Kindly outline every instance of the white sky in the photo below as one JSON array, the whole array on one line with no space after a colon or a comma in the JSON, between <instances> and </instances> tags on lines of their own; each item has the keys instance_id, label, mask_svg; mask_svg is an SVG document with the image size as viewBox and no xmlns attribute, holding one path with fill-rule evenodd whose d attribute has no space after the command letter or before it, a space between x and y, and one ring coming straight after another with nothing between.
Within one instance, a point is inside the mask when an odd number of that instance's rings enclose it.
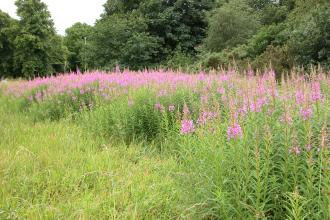
<instances>
[{"instance_id":1,"label":"white sky","mask_svg":"<svg viewBox=\"0 0 330 220\"><path fill-rule=\"evenodd\" d=\"M50 12L56 28L59 34L64 35L65 29L77 22L85 23L93 25L103 11L103 5L107 0L42 0L42 2L46 3ZM15 0L0 0L0 9L5 12L7 12L11 16L17 18L16 11Z\"/></svg>"}]
</instances>

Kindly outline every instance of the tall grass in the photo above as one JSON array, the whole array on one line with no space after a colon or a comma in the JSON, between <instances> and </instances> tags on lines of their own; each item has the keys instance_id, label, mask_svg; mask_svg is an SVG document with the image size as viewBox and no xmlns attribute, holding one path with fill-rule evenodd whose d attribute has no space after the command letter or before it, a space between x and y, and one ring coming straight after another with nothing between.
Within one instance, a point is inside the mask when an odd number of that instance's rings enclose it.
<instances>
[{"instance_id":1,"label":"tall grass","mask_svg":"<svg viewBox=\"0 0 330 220\"><path fill-rule=\"evenodd\" d=\"M143 196L128 196L116 216L109 210L102 208L98 216L118 218L131 217L139 219L147 218L224 219L330 219L329 133L330 93L330 79L326 74L315 70L310 76L293 73L278 83L272 70L257 75L250 71L245 75L232 70L215 74L202 73L195 75L160 71L126 72L118 74L95 73L66 75L24 82L13 83L3 88L3 97L15 112L30 122L26 126L59 126L65 123L71 126L60 134L72 136L71 125L77 129L81 138L88 139L86 150L76 155L79 160L97 152L99 163L92 159L92 163L101 164L109 162L105 158L108 152L103 152L105 142L120 145L114 149L110 149L111 153L119 151L123 157L131 151L149 152L146 160L166 161L163 170L156 168L151 182L137 182L145 187L155 187L156 198L150 199L149 191L136 187L134 192ZM84 148L85 143L74 142L75 150ZM105 181L93 183L92 177L89 184L96 184L104 190ZM126 164L129 158L118 158L116 164ZM65 159L75 158L75 153L68 150ZM49 140L39 134L35 141ZM120 198L115 196L111 204L119 202ZM126 169L115 167L121 172L127 173ZM129 183L130 179L123 180L124 185ZM68 169L61 174L74 172ZM13 188L6 182L7 190ZM67 190L69 185L64 184L63 188ZM39 185L35 187L44 192ZM96 200L89 198L92 204ZM21 140L23 144L29 140ZM132 207L134 211L127 213ZM5 126L5 131L11 130ZM45 131L43 127L38 132ZM26 199L27 195L20 196Z\"/></svg>"}]
</instances>

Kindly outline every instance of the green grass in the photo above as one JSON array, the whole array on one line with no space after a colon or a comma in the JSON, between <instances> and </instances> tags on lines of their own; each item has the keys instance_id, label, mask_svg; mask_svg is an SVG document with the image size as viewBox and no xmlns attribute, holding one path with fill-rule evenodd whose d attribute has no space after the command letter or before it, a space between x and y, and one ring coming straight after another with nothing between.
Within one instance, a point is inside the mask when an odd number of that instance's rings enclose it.
<instances>
[{"instance_id":1,"label":"green grass","mask_svg":"<svg viewBox=\"0 0 330 220\"><path fill-rule=\"evenodd\" d=\"M183 89L165 97L159 97L150 89L133 90L126 96L121 96L108 102L98 100L92 108L80 110L73 107L77 104L67 96L67 102L58 102L57 97L43 102L29 102L23 98L0 97L0 219L206 219L321 219L330 219L330 185L329 166L330 162L329 131L330 108L329 87L324 85L324 100L307 106L313 107L313 115L307 120L302 120L299 106L294 100L284 101L276 98L259 112L250 112L239 120L243 131L240 137L228 139L227 130L231 123L232 116L230 110L220 98L215 96L209 107L218 113L219 117L202 125L196 123L199 114L200 96ZM191 112L189 116L194 120L196 127L195 132L184 135L180 133L183 106L188 105ZM178 107L177 112L161 111L154 108L159 101L166 107L171 103ZM295 95L295 88L278 87L280 92L288 91ZM289 113L293 121L286 123L282 120L284 113ZM134 100L134 105L128 105L129 98ZM293 153L294 146L301 150L297 153Z\"/></svg>"},{"instance_id":2,"label":"green grass","mask_svg":"<svg viewBox=\"0 0 330 220\"><path fill-rule=\"evenodd\" d=\"M171 219L185 216L190 205L185 191L187 190L176 176L180 174L180 167L172 157L163 157L159 154L154 152L152 147L134 144L127 146L123 144L107 144L99 139L84 133L80 127L68 121L34 123L30 118L5 107L9 103L1 102L0 117L0 219Z\"/></svg>"}]
</instances>

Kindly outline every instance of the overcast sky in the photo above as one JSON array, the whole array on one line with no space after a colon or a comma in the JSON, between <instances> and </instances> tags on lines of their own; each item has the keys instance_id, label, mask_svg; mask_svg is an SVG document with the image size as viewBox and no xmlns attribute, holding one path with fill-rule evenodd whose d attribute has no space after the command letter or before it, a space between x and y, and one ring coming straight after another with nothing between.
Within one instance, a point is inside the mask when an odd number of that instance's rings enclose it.
<instances>
[{"instance_id":1,"label":"overcast sky","mask_svg":"<svg viewBox=\"0 0 330 220\"><path fill-rule=\"evenodd\" d=\"M103 5L107 0L41 0L48 5L48 9L50 12L56 28L59 34L64 35L65 29L69 27L75 23L78 22L86 23L92 25L98 19L100 15L103 11ZM16 18L16 11L15 0L0 0L0 9L5 12Z\"/></svg>"}]
</instances>

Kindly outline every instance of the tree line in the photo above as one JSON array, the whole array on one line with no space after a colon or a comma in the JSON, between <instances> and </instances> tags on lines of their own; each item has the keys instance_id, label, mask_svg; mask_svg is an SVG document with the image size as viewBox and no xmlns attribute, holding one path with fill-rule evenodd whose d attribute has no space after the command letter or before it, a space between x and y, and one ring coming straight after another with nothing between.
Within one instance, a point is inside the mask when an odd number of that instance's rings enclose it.
<instances>
[{"instance_id":1,"label":"tree line","mask_svg":"<svg viewBox=\"0 0 330 220\"><path fill-rule=\"evenodd\" d=\"M29 78L37 76L43 76L60 72L97 69L111 70L116 66L135 70L160 67L171 68L186 68L190 70L217 68L233 63L243 67L262 68L269 64L278 71L286 71L295 66L321 65L326 68L330 66L330 2L326 0L124 0L108 0L104 5L104 11L93 26L81 23L77 23L66 30L65 37L57 34L46 4L39 0L16 0L18 20L11 17L0 10L0 77L22 77Z\"/></svg>"}]
</instances>

